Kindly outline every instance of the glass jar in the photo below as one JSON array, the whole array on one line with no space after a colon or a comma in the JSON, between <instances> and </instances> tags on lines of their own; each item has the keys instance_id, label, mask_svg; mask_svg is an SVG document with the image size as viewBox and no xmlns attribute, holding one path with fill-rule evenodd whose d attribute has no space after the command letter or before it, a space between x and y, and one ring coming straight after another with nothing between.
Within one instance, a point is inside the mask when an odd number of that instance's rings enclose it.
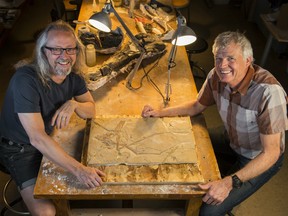
<instances>
[{"instance_id":1,"label":"glass jar","mask_svg":"<svg viewBox=\"0 0 288 216\"><path fill-rule=\"evenodd\" d=\"M86 65L90 67L92 67L96 65L96 52L95 48L93 44L88 44L86 47Z\"/></svg>"}]
</instances>

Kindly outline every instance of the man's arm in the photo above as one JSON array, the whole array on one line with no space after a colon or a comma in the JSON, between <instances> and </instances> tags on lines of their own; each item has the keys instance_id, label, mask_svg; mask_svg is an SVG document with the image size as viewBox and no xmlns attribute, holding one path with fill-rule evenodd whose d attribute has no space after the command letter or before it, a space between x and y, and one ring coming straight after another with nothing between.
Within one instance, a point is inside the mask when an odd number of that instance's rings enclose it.
<instances>
[{"instance_id":1,"label":"man's arm","mask_svg":"<svg viewBox=\"0 0 288 216\"><path fill-rule=\"evenodd\" d=\"M71 117L74 112L80 117L84 119L89 118L93 118L95 115L95 106L93 98L90 92L89 91L79 96L75 96L75 100L70 100L63 104L55 113L52 119L51 124L53 127L56 123L56 128L61 128L66 127L69 123Z\"/></svg>"},{"instance_id":2,"label":"man's arm","mask_svg":"<svg viewBox=\"0 0 288 216\"><path fill-rule=\"evenodd\" d=\"M279 132L276 134L272 134L268 135L260 134L260 137L263 148L263 150L257 157L252 160L244 167L240 170L235 173L239 178L241 180L244 182L258 176L263 173L275 164L278 159L280 155L280 140L281 136ZM209 204L216 205L221 204L227 197L232 189L232 176L228 176L220 180L201 185L199 185L202 190L207 190L207 194L203 197L203 201Z\"/></svg>"},{"instance_id":3,"label":"man's arm","mask_svg":"<svg viewBox=\"0 0 288 216\"><path fill-rule=\"evenodd\" d=\"M76 114L80 117L84 119L89 118L93 118L95 115L95 105L94 100L90 92L88 90L85 94L78 96L75 97L75 101L77 102L77 105L75 109Z\"/></svg>"},{"instance_id":4,"label":"man's arm","mask_svg":"<svg viewBox=\"0 0 288 216\"><path fill-rule=\"evenodd\" d=\"M59 145L58 143L53 140L50 136L46 134L42 117L40 113L19 113L18 115L21 122L30 139L30 143L42 153L46 157L50 160L67 170L76 176L80 182L84 183L88 187L93 187L98 186L102 183L101 176L104 176L104 173L94 168L86 167L67 154Z\"/></svg>"},{"instance_id":5,"label":"man's arm","mask_svg":"<svg viewBox=\"0 0 288 216\"><path fill-rule=\"evenodd\" d=\"M155 110L150 106L148 105L144 106L143 110L142 111L142 116L145 117L163 117L182 116L193 116L203 112L206 108L207 107L199 103L199 101L195 100L193 101L182 104L178 106L170 107L159 110Z\"/></svg>"},{"instance_id":6,"label":"man's arm","mask_svg":"<svg viewBox=\"0 0 288 216\"><path fill-rule=\"evenodd\" d=\"M278 159L280 155L280 141L281 135L282 134L278 133L276 134L272 134L268 135L260 134L260 136L261 142L263 146L263 150L256 158L252 160L242 169L235 173L243 182L251 179L261 174L267 170L274 164L275 164Z\"/></svg>"}]
</instances>

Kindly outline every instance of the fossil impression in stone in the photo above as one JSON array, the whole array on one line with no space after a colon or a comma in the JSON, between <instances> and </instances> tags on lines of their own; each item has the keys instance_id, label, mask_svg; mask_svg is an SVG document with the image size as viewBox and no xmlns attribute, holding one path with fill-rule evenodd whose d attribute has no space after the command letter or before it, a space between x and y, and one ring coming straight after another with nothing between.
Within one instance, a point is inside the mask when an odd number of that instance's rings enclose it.
<instances>
[{"instance_id":1,"label":"fossil impression in stone","mask_svg":"<svg viewBox=\"0 0 288 216\"><path fill-rule=\"evenodd\" d=\"M107 117L98 117L92 120L91 125L85 164L102 169L106 174L106 183L115 184L127 184L144 183L148 184L171 183L179 183L183 184L190 183L198 183L204 181L199 168L192 126L189 117L154 118L128 117L109 116Z\"/></svg>"}]
</instances>

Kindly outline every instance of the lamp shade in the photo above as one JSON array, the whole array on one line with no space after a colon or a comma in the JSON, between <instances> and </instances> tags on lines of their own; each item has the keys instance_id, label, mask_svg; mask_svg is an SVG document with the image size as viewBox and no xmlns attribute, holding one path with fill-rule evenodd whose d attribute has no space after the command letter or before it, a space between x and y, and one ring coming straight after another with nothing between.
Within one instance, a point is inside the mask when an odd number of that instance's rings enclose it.
<instances>
[{"instance_id":1,"label":"lamp shade","mask_svg":"<svg viewBox=\"0 0 288 216\"><path fill-rule=\"evenodd\" d=\"M195 32L190 28L185 25L184 26L180 26L175 32L172 37L172 42L171 42L174 46L176 43L176 46L185 46L192 43L196 41L197 38Z\"/></svg>"},{"instance_id":2,"label":"lamp shade","mask_svg":"<svg viewBox=\"0 0 288 216\"><path fill-rule=\"evenodd\" d=\"M110 32L112 27L112 23L108 13L102 10L103 11L94 14L90 17L88 21L90 25L91 25L101 31L108 32Z\"/></svg>"}]
</instances>

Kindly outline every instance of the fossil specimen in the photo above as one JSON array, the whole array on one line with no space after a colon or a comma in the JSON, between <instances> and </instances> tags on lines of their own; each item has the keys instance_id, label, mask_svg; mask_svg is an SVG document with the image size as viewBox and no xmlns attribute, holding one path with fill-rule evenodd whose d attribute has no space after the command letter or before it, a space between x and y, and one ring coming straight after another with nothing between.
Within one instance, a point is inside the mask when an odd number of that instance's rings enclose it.
<instances>
[{"instance_id":1,"label":"fossil specimen","mask_svg":"<svg viewBox=\"0 0 288 216\"><path fill-rule=\"evenodd\" d=\"M137 60L140 55L140 51L136 49L136 48L132 42L128 42L124 47L113 54L107 61L103 62L103 64L96 67L95 71L87 73L86 80L89 90L94 91L107 83L107 82L121 73L125 73L129 74L133 69L134 65L136 64ZM144 67L154 62L161 57L166 53L166 46L163 41L160 40L158 36L150 34L145 34L141 33L135 36L141 43L145 50L145 55L140 67Z\"/></svg>"}]
</instances>

